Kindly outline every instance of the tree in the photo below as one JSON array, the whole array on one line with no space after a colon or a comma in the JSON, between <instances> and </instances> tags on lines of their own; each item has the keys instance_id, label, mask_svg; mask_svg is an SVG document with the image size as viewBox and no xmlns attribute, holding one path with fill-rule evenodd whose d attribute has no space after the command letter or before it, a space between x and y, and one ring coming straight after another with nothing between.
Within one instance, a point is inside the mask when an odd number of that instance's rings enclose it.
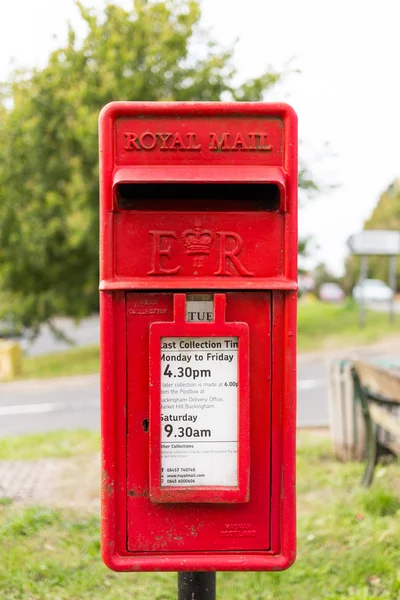
<instances>
[{"instance_id":1,"label":"tree","mask_svg":"<svg viewBox=\"0 0 400 600\"><path fill-rule=\"evenodd\" d=\"M375 208L372 213L370 218L364 223L364 229L377 229L400 230L400 179L395 179L381 195Z\"/></svg>"},{"instance_id":2,"label":"tree","mask_svg":"<svg viewBox=\"0 0 400 600\"><path fill-rule=\"evenodd\" d=\"M400 231L400 179L395 179L381 195L376 206L373 211L370 218L365 221L364 226L365 230L377 229L384 230L393 230ZM379 279L388 282L388 277L389 262L386 256L371 256L368 260L368 277ZM345 284L346 290L351 290L354 286L358 279L360 270L360 259L356 256L350 256L346 261L346 267ZM400 280L400 274L398 275L397 288L399 288Z\"/></svg>"},{"instance_id":3,"label":"tree","mask_svg":"<svg viewBox=\"0 0 400 600\"><path fill-rule=\"evenodd\" d=\"M97 121L100 108L114 99L179 100L218 100L226 93L233 99L259 100L266 89L280 79L278 74L269 72L236 88L232 85L235 72L231 63L232 51L221 50L212 42L205 42L198 26L200 11L197 1L176 0L168 3L137 0L130 12L110 3L101 17L78 3L82 18L86 23L88 31L83 43L78 43L74 31L70 28L67 44L51 54L46 67L17 75L3 96L13 107L8 111L2 106L0 116L2 123L0 143L0 304L23 324L34 328L58 314L80 317L96 309L98 302L98 190ZM193 51L194 43L201 41L201 55Z\"/></svg>"},{"instance_id":4,"label":"tree","mask_svg":"<svg viewBox=\"0 0 400 600\"><path fill-rule=\"evenodd\" d=\"M51 54L45 68L15 74L11 82L4 86L0 111L1 132L0 137L0 311L11 313L17 322L36 330L42 322L50 322L53 317L61 314L79 318L98 308L98 189L97 120L101 108L111 100L194 100L205 101L225 99L258 101L281 77L280 73L268 72L237 87L234 83L235 71L232 65L232 49L222 50L212 41L207 41L199 27L200 9L197 0L174 0L166 1L136 0L130 12L110 2L101 16L77 3L87 28L86 36L81 43L70 26L67 44ZM303 171L304 187L312 185Z\"/></svg>"},{"instance_id":5,"label":"tree","mask_svg":"<svg viewBox=\"0 0 400 600\"><path fill-rule=\"evenodd\" d=\"M312 274L315 284L315 290L318 295L319 291L322 285L326 283L340 283L340 278L335 276L329 270L325 263L319 263L313 270Z\"/></svg>"}]
</instances>

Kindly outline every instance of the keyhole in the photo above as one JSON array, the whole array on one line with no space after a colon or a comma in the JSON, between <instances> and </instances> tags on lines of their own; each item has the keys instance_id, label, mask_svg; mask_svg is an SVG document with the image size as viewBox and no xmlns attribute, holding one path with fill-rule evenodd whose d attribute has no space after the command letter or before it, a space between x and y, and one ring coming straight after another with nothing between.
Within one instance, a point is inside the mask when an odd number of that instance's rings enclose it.
<instances>
[{"instance_id":1,"label":"keyhole","mask_svg":"<svg viewBox=\"0 0 400 600\"><path fill-rule=\"evenodd\" d=\"M142 423L142 425L145 433L146 432L147 434L149 427L149 421L148 419L144 419Z\"/></svg>"}]
</instances>

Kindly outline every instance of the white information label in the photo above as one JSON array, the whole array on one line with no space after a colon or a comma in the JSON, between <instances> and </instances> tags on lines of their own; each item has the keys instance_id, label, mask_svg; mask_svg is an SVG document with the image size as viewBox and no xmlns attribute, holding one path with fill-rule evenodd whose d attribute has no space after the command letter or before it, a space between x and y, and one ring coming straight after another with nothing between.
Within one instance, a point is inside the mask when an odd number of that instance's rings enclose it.
<instances>
[{"instance_id":1,"label":"white information label","mask_svg":"<svg viewBox=\"0 0 400 600\"><path fill-rule=\"evenodd\" d=\"M238 486L237 464L238 428L238 337L163 337L161 344L161 486Z\"/></svg>"},{"instance_id":2,"label":"white information label","mask_svg":"<svg viewBox=\"0 0 400 600\"><path fill-rule=\"evenodd\" d=\"M213 300L187 300L186 305L186 322L212 322L214 319L214 304Z\"/></svg>"}]
</instances>

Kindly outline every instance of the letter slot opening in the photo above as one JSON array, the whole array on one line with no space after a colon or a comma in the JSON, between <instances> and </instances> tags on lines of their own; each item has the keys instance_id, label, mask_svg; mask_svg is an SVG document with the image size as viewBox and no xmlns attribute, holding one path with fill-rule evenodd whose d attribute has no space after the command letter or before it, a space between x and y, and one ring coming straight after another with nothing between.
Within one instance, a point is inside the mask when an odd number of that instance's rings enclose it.
<instances>
[{"instance_id":1,"label":"letter slot opening","mask_svg":"<svg viewBox=\"0 0 400 600\"><path fill-rule=\"evenodd\" d=\"M126 210L187 211L267 211L278 211L281 205L281 191L278 185L273 183L139 183L118 183L116 187L116 196L118 208Z\"/></svg>"}]
</instances>

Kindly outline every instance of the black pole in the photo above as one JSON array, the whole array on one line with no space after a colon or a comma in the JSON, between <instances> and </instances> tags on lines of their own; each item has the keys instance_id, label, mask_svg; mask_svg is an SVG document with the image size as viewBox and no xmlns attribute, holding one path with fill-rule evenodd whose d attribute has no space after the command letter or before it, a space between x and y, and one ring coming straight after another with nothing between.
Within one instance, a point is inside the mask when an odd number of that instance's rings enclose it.
<instances>
[{"instance_id":1,"label":"black pole","mask_svg":"<svg viewBox=\"0 0 400 600\"><path fill-rule=\"evenodd\" d=\"M178 600L216 600L216 572L178 572Z\"/></svg>"},{"instance_id":2,"label":"black pole","mask_svg":"<svg viewBox=\"0 0 400 600\"><path fill-rule=\"evenodd\" d=\"M394 324L395 318L395 305L396 283L396 258L398 258L394 255L389 257L389 284L392 290L393 294L389 304L389 322Z\"/></svg>"},{"instance_id":3,"label":"black pole","mask_svg":"<svg viewBox=\"0 0 400 600\"><path fill-rule=\"evenodd\" d=\"M368 273L368 256L362 255L360 259L360 278L361 294L362 292L361 299L359 309L359 325L361 328L365 326L365 320L366 322L365 313L365 308L364 286L364 282L367 277Z\"/></svg>"}]
</instances>

